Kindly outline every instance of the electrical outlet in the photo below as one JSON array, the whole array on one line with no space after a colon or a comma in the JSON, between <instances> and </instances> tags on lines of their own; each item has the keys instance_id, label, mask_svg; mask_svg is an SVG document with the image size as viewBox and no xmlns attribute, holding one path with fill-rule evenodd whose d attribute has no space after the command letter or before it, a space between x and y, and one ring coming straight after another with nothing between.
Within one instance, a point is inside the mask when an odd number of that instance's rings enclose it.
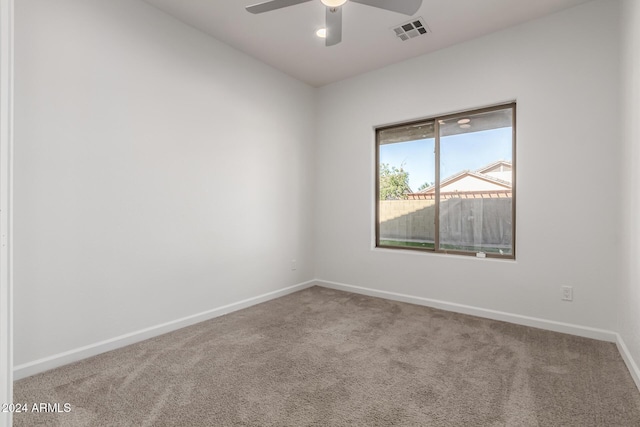
<instances>
[{"instance_id":1,"label":"electrical outlet","mask_svg":"<svg viewBox=\"0 0 640 427\"><path fill-rule=\"evenodd\" d=\"M292 270L297 270L297 262L294 258L292 261L291 259L291 270L294 271Z\"/></svg>"},{"instance_id":2,"label":"electrical outlet","mask_svg":"<svg viewBox=\"0 0 640 427\"><path fill-rule=\"evenodd\" d=\"M562 294L562 298L560 298L564 301L573 301L573 287L569 286L562 286L561 288Z\"/></svg>"}]
</instances>

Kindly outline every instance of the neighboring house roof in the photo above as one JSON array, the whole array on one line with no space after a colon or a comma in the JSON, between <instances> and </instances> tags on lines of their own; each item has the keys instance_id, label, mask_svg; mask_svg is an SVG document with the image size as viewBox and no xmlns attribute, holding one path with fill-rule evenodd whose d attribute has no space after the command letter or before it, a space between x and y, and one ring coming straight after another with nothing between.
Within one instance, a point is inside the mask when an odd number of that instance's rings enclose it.
<instances>
[{"instance_id":1,"label":"neighboring house roof","mask_svg":"<svg viewBox=\"0 0 640 427\"><path fill-rule=\"evenodd\" d=\"M512 164L509 162L503 160L499 160L484 167L475 171L481 173L500 172L507 171L512 171Z\"/></svg>"},{"instance_id":2,"label":"neighboring house roof","mask_svg":"<svg viewBox=\"0 0 640 427\"><path fill-rule=\"evenodd\" d=\"M504 161L498 161L474 171L465 170L460 172L445 179L440 183L440 195L444 198L458 197L473 198L482 198L511 197L511 191L512 187L511 178L511 163ZM409 199L431 199L435 197L435 184L420 191L406 194Z\"/></svg>"}]
</instances>

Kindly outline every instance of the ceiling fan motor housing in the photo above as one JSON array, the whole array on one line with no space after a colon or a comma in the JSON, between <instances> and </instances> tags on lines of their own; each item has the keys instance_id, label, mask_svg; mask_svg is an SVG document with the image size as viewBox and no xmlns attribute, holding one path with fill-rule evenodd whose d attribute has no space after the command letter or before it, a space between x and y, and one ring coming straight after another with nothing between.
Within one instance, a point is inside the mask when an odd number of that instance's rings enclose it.
<instances>
[{"instance_id":1,"label":"ceiling fan motor housing","mask_svg":"<svg viewBox=\"0 0 640 427\"><path fill-rule=\"evenodd\" d=\"M341 42L342 36L342 6L349 0L320 0L327 7L326 22L326 46L332 46ZM412 16L417 13L422 4L422 0L350 0L354 3L357 3L390 11ZM251 13L257 14L309 2L310 0L269 0L267 1L246 7L246 10Z\"/></svg>"}]
</instances>

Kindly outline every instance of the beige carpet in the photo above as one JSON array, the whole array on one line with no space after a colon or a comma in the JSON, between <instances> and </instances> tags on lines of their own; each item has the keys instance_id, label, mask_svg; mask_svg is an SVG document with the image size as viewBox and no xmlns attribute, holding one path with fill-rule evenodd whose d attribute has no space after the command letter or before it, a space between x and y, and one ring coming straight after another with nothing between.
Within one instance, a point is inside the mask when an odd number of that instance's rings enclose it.
<instances>
[{"instance_id":1,"label":"beige carpet","mask_svg":"<svg viewBox=\"0 0 640 427\"><path fill-rule=\"evenodd\" d=\"M70 413L37 413L15 414L15 426L57 425L66 426L358 426L640 426L640 396L614 344L322 288L314 287L288 296L16 382L15 402L71 403Z\"/></svg>"}]
</instances>

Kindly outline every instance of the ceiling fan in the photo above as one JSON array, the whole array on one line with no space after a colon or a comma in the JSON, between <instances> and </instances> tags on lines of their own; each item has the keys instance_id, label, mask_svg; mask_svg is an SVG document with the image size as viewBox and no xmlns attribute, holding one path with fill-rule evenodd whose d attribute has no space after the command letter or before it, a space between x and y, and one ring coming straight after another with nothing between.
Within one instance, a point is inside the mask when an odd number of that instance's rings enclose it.
<instances>
[{"instance_id":1,"label":"ceiling fan","mask_svg":"<svg viewBox=\"0 0 640 427\"><path fill-rule=\"evenodd\" d=\"M383 9L411 16L417 12L422 4L422 0L319 0L327 7L326 12L326 46L332 46L341 42L342 36L342 5L349 1ZM245 7L247 11L254 14L258 14L286 7L308 2L313 0L271 0Z\"/></svg>"}]
</instances>

